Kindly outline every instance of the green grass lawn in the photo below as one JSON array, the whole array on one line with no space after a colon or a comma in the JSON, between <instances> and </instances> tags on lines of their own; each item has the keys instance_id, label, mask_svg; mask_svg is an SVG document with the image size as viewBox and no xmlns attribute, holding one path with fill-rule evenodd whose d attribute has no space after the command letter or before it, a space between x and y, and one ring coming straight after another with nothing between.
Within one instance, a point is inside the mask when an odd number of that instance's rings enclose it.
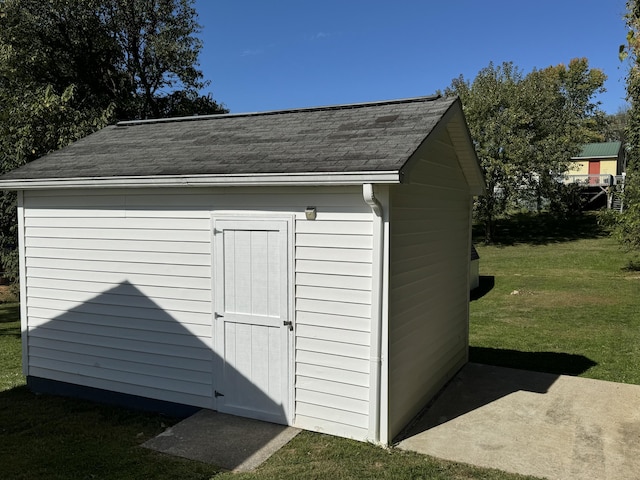
<instances>
[{"instance_id":1,"label":"green grass lawn","mask_svg":"<svg viewBox=\"0 0 640 480\"><path fill-rule=\"evenodd\" d=\"M546 217L520 218L518 222L503 222L501 231L503 243L495 246L477 246L480 255L481 297L471 302L470 329L471 361L557 373L564 373L617 382L640 384L640 272L625 269L630 259L613 240L601 232L593 215L586 215L582 218L557 223Z\"/></svg>"},{"instance_id":2,"label":"green grass lawn","mask_svg":"<svg viewBox=\"0 0 640 480\"><path fill-rule=\"evenodd\" d=\"M159 434L179 420L152 414L148 414L71 399L44 395L34 395L27 389L21 371L21 348L18 304L0 304L0 478L4 480L174 480L216 479L223 480L364 479L511 480L531 478L439 460L426 456L310 432L302 432L254 472L239 474L223 472L212 466L157 453L140 447L143 442Z\"/></svg>"},{"instance_id":3,"label":"green grass lawn","mask_svg":"<svg viewBox=\"0 0 640 480\"><path fill-rule=\"evenodd\" d=\"M607 380L640 384L640 272L624 270L629 260L613 241L601 233L592 215L574 221L553 222L545 217L521 218L516 222L502 222L499 230L502 244L495 246L478 245L483 283L478 298L471 302L471 360L525 369L578 375ZM18 305L14 303L0 304L0 479L235 479L416 479L520 479L525 477L438 460L425 456L304 431L254 472L242 474L223 473L211 466L167 456L138 447L178 420L65 398L33 395L26 389L21 371L21 350Z\"/></svg>"}]
</instances>

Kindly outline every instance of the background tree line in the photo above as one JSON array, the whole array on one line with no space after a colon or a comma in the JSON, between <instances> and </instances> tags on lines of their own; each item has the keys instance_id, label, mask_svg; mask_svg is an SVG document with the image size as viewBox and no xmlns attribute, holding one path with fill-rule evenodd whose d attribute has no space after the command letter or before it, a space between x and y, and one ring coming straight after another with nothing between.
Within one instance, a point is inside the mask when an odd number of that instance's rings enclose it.
<instances>
[{"instance_id":1,"label":"background tree line","mask_svg":"<svg viewBox=\"0 0 640 480\"><path fill-rule=\"evenodd\" d=\"M200 30L192 0L0 0L0 174L9 171L87 135L117 120L125 120L228 112L208 95L199 94L208 84L198 66L198 58L202 45L197 35ZM4 191L0 197L0 259L6 272L15 279L17 274L15 193Z\"/></svg>"},{"instance_id":2,"label":"background tree line","mask_svg":"<svg viewBox=\"0 0 640 480\"><path fill-rule=\"evenodd\" d=\"M640 252L640 4L635 0L628 0L625 18L628 29L626 43L620 46L620 59L628 62L629 68L626 80L627 100L630 106L627 115L627 125L625 131L627 155L627 164L624 194L623 196L625 207L624 211L618 215L610 215L605 217L612 229L614 234L624 247L631 251ZM638 264L635 268L640 268Z\"/></svg>"},{"instance_id":3,"label":"background tree line","mask_svg":"<svg viewBox=\"0 0 640 480\"><path fill-rule=\"evenodd\" d=\"M475 205L475 219L484 225L486 242L495 240L495 220L509 211L525 205L534 205L537 210L548 208L558 214L569 214L572 206L573 188L558 181L568 169L572 157L579 153L581 145L619 136L613 117L608 118L593 98L604 90L605 73L598 69L590 68L586 58L572 59L568 65L558 65L539 70L535 69L526 75L510 61L499 65L490 64L480 71L472 82L460 76L445 90L446 95L459 95L487 184L487 193L478 199Z\"/></svg>"}]
</instances>

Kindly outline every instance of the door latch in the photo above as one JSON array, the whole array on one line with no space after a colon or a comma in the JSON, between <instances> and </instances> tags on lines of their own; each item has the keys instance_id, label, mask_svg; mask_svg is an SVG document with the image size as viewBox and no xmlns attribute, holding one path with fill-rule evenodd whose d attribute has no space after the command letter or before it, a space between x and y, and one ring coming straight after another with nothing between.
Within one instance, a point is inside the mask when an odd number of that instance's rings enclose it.
<instances>
[{"instance_id":1,"label":"door latch","mask_svg":"<svg viewBox=\"0 0 640 480\"><path fill-rule=\"evenodd\" d=\"M283 325L286 326L288 326L290 331L293 331L293 322L291 321L283 321Z\"/></svg>"}]
</instances>

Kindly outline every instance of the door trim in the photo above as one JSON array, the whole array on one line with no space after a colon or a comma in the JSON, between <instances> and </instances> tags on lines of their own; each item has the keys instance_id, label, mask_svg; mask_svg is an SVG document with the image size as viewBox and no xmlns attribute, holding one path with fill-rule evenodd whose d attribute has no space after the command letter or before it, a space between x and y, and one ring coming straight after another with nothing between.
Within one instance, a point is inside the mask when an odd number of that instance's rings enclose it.
<instances>
[{"instance_id":1,"label":"door trim","mask_svg":"<svg viewBox=\"0 0 640 480\"><path fill-rule=\"evenodd\" d=\"M254 222L285 222L287 227L287 288L286 292L287 300L287 311L289 320L293 323L293 331L289 338L289 345L287 357L287 379L288 389L287 404L283 405L284 415L288 425L293 425L295 417L294 407L295 403L295 369L296 329L295 306L295 214L289 214L277 212L262 213L256 212L225 211L211 213L210 231L211 245L211 304L212 308L211 323L211 349L214 354L213 377L211 401L213 410L217 410L217 402L214 395L221 359L217 354L216 347L215 315L216 311L216 292L215 277L216 243L214 239L216 232L215 228L218 221L234 221L246 223Z\"/></svg>"}]
</instances>

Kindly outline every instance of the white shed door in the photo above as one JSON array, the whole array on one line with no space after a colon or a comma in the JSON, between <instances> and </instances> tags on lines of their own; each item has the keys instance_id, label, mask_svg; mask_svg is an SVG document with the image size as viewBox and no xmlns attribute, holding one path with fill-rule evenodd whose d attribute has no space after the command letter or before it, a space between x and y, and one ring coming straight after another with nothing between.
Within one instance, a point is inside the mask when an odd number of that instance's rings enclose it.
<instances>
[{"instance_id":1,"label":"white shed door","mask_svg":"<svg viewBox=\"0 0 640 480\"><path fill-rule=\"evenodd\" d=\"M289 401L289 354L291 331L288 302L288 234L286 221L238 220L214 220L214 230L215 348L218 364L215 386L215 403L217 411L279 423L288 423Z\"/></svg>"}]
</instances>

